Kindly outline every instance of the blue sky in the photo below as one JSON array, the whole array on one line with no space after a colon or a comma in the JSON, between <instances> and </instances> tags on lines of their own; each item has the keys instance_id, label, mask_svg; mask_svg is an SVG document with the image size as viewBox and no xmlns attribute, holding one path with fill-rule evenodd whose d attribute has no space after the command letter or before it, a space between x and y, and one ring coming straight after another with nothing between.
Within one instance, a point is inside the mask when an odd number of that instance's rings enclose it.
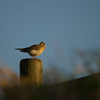
<instances>
[{"instance_id":1,"label":"blue sky","mask_svg":"<svg viewBox=\"0 0 100 100\"><path fill-rule=\"evenodd\" d=\"M48 64L52 62L53 61L59 62L59 60L57 56L61 59L62 58L59 52L63 52L64 56L66 60L60 68L65 69L69 71L72 70L70 66L66 66L67 61L74 47L77 47L83 50L84 49L99 48L100 46L100 0L0 0L0 59L1 65L4 61L12 70L19 74L19 64L20 60L26 58L30 58L29 54L23 53L18 52L20 51L15 51L14 48L21 47L26 47L31 46L31 45L40 43L41 41L45 42L46 45L48 45L45 50L43 54L37 57L38 58L39 58L43 61L44 69L48 68ZM57 54L55 53L58 52Z\"/></svg>"}]
</instances>

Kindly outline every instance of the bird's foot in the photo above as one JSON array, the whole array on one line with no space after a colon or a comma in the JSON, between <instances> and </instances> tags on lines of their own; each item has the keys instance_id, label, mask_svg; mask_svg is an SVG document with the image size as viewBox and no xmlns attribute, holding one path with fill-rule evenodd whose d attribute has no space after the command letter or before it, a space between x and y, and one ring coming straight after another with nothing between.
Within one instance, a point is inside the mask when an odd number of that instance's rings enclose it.
<instances>
[{"instance_id":1,"label":"bird's foot","mask_svg":"<svg viewBox=\"0 0 100 100\"><path fill-rule=\"evenodd\" d=\"M35 55L34 57L33 55L33 59L36 59Z\"/></svg>"}]
</instances>

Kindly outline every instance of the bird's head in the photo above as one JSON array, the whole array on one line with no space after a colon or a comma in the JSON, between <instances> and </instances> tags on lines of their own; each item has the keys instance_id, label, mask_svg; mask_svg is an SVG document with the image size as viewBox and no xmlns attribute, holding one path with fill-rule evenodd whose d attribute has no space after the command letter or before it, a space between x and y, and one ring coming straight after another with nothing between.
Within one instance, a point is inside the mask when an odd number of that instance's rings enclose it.
<instances>
[{"instance_id":1,"label":"bird's head","mask_svg":"<svg viewBox=\"0 0 100 100\"><path fill-rule=\"evenodd\" d=\"M40 42L40 45L46 47L47 47L47 44L46 46L44 42Z\"/></svg>"}]
</instances>

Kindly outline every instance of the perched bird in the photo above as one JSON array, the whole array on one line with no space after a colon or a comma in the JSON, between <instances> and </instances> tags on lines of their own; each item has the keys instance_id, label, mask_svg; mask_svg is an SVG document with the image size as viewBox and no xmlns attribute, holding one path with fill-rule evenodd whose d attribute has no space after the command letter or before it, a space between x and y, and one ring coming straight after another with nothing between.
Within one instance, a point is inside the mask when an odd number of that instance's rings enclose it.
<instances>
[{"instance_id":1,"label":"perched bird","mask_svg":"<svg viewBox=\"0 0 100 100\"><path fill-rule=\"evenodd\" d=\"M17 48L14 50L20 50L20 52L24 52L27 53L34 58L37 56L41 55L44 51L46 46L48 45L44 45L46 44L44 42L40 42L40 44L36 45L38 44L34 45L30 46L31 47L23 48Z\"/></svg>"}]
</instances>

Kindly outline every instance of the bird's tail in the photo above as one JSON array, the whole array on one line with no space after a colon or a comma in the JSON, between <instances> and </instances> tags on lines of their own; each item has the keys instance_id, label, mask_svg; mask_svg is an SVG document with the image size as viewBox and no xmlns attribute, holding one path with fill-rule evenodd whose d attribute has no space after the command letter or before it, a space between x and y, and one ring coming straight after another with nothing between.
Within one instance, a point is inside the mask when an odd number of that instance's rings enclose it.
<instances>
[{"instance_id":1,"label":"bird's tail","mask_svg":"<svg viewBox=\"0 0 100 100\"><path fill-rule=\"evenodd\" d=\"M23 48L15 48L15 50L23 50Z\"/></svg>"}]
</instances>

